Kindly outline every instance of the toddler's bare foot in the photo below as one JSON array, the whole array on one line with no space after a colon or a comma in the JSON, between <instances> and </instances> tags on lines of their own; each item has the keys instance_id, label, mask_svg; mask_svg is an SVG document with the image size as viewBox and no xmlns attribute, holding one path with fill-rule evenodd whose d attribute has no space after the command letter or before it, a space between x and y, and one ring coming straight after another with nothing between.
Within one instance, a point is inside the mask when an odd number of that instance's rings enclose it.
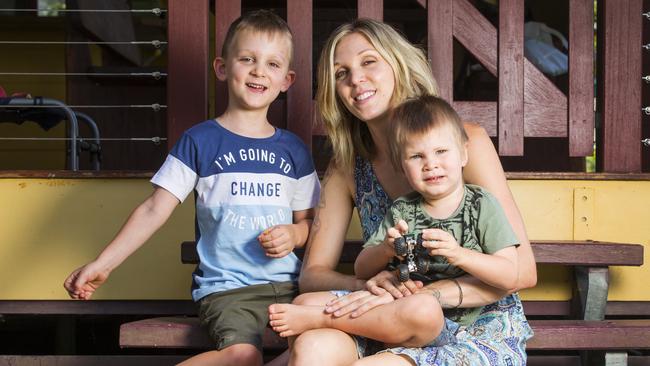
<instances>
[{"instance_id":1,"label":"toddler's bare foot","mask_svg":"<svg viewBox=\"0 0 650 366\"><path fill-rule=\"evenodd\" d=\"M331 315L325 314L323 306L294 305L292 304L273 304L269 306L269 314L270 324L273 330L277 332L282 337L286 337L298 335L308 330L327 327L328 321Z\"/></svg>"}]
</instances>

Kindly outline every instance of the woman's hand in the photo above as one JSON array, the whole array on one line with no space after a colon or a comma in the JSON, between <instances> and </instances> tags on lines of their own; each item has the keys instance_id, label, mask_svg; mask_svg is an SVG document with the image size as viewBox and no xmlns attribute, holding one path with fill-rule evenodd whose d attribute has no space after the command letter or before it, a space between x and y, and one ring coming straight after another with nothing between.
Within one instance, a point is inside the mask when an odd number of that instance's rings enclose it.
<instances>
[{"instance_id":1,"label":"woman's hand","mask_svg":"<svg viewBox=\"0 0 650 366\"><path fill-rule=\"evenodd\" d=\"M393 273L388 271L383 271L378 274L366 282L366 290L357 291L331 301L326 305L325 312L331 314L336 317L340 317L349 314L353 318L358 317L370 310L376 307L393 301L399 298L417 293L423 286L422 282L418 281L409 281L401 283Z\"/></svg>"},{"instance_id":2,"label":"woman's hand","mask_svg":"<svg viewBox=\"0 0 650 366\"><path fill-rule=\"evenodd\" d=\"M351 318L355 318L376 307L394 301L394 298L387 292L381 295L376 295L365 290L359 290L335 299L326 304L325 312L335 317L340 317L349 314Z\"/></svg>"},{"instance_id":3,"label":"woman's hand","mask_svg":"<svg viewBox=\"0 0 650 366\"><path fill-rule=\"evenodd\" d=\"M387 292L391 294L395 299L411 295L417 293L419 289L423 287L423 283L420 281L415 281L409 280L403 283L399 281L396 275L392 272L384 270L368 280L366 283L366 289L376 295L382 295Z\"/></svg>"}]
</instances>

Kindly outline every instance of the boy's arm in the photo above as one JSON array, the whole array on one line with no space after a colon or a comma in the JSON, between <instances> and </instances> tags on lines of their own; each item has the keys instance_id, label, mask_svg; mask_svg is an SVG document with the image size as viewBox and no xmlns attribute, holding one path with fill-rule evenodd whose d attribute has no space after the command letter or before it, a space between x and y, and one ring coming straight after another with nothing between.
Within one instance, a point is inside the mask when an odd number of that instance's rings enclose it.
<instances>
[{"instance_id":1,"label":"boy's arm","mask_svg":"<svg viewBox=\"0 0 650 366\"><path fill-rule=\"evenodd\" d=\"M517 283L517 251L515 246L511 246L500 249L491 254L486 254L468 248L460 247L451 233L438 229L430 229L423 232L426 241L423 242L423 246L430 249L429 254L433 256L437 255L444 256L450 264L460 268L487 284L503 290L511 291L515 291Z\"/></svg>"},{"instance_id":2,"label":"boy's arm","mask_svg":"<svg viewBox=\"0 0 650 366\"><path fill-rule=\"evenodd\" d=\"M534 287L537 279L536 265L531 245L527 236L523 219L510 190L500 161L493 144L486 132L480 125L472 123L465 123L465 129L469 137L468 154L471 158L463 171L464 182L478 185L484 188L495 196L501 205L511 225L519 240L520 244L517 248L518 256L518 282L515 290Z\"/></svg>"},{"instance_id":3,"label":"boy's arm","mask_svg":"<svg viewBox=\"0 0 650 366\"><path fill-rule=\"evenodd\" d=\"M64 282L64 287L72 298L79 299L89 299L97 288L107 279L110 273L130 255L147 241L167 220L180 201L167 190L157 187L151 195L133 211L115 237L106 247L95 260L72 272Z\"/></svg>"},{"instance_id":4,"label":"boy's arm","mask_svg":"<svg viewBox=\"0 0 650 366\"><path fill-rule=\"evenodd\" d=\"M294 248L303 248L307 239L309 234L309 230L314 216L314 209L306 209L308 210L293 211L293 224L276 225L264 231L258 236L258 240L269 257L278 258L283 257L292 252Z\"/></svg>"}]
</instances>

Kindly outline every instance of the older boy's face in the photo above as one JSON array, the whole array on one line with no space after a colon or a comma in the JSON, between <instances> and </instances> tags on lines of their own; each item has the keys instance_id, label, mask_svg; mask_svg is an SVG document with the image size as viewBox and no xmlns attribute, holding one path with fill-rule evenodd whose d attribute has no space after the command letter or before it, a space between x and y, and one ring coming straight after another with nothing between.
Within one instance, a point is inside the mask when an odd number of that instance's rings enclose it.
<instances>
[{"instance_id":1,"label":"older boy's face","mask_svg":"<svg viewBox=\"0 0 650 366\"><path fill-rule=\"evenodd\" d=\"M228 83L229 97L230 106L246 110L266 109L277 97L280 92L286 91L294 80L294 72L289 70L291 47L291 42L288 37L280 34L269 34L244 30L237 34L230 47L226 59L216 59L215 64L215 70L219 79Z\"/></svg>"},{"instance_id":2,"label":"older boy's face","mask_svg":"<svg viewBox=\"0 0 650 366\"><path fill-rule=\"evenodd\" d=\"M402 147L402 166L406 177L412 188L422 194L425 200L439 200L462 188L462 168L467 164L467 156L466 147L461 145L458 138L449 124L445 124L420 135L410 136L406 145Z\"/></svg>"}]
</instances>

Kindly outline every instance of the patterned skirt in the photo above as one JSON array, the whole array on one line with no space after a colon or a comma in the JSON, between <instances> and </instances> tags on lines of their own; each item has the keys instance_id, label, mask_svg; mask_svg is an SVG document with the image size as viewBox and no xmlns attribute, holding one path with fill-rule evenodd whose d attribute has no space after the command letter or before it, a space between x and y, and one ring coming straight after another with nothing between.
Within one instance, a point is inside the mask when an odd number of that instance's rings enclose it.
<instances>
[{"instance_id":1,"label":"patterned skirt","mask_svg":"<svg viewBox=\"0 0 650 366\"><path fill-rule=\"evenodd\" d=\"M455 335L455 340L443 346L437 347L433 346L421 348L396 347L381 351L407 356L418 366L475 366L484 365L505 366L526 365L526 341L532 337L533 333L525 317L522 304L517 294L512 294L494 303L484 307L481 313L474 323L466 327L460 326Z\"/></svg>"}]
</instances>

